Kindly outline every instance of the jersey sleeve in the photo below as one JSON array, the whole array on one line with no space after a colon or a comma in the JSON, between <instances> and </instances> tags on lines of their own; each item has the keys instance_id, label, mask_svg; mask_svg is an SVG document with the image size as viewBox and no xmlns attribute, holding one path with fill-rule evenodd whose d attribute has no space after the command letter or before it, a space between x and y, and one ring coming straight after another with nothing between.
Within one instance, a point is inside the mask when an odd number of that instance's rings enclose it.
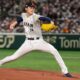
<instances>
[{"instance_id":1,"label":"jersey sleeve","mask_svg":"<svg viewBox=\"0 0 80 80\"><path fill-rule=\"evenodd\" d=\"M18 24L23 21L23 18L20 16L19 15L16 19L18 23Z\"/></svg>"},{"instance_id":2,"label":"jersey sleeve","mask_svg":"<svg viewBox=\"0 0 80 80\"><path fill-rule=\"evenodd\" d=\"M34 20L37 21L39 20L40 15L34 13Z\"/></svg>"},{"instance_id":3,"label":"jersey sleeve","mask_svg":"<svg viewBox=\"0 0 80 80\"><path fill-rule=\"evenodd\" d=\"M45 17L41 16L40 15L39 20L44 21L52 22L50 21L52 20L48 17Z\"/></svg>"}]
</instances>

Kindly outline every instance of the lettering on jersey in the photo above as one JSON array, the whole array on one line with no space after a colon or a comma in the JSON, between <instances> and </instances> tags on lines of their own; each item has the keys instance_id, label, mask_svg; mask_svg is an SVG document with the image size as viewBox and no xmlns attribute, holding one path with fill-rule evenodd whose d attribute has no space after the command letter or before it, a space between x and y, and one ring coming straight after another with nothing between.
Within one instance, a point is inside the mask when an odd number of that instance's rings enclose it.
<instances>
[{"instance_id":1,"label":"lettering on jersey","mask_svg":"<svg viewBox=\"0 0 80 80\"><path fill-rule=\"evenodd\" d=\"M33 28L33 24L32 24L25 22L22 24L25 26L30 27L30 31L34 31Z\"/></svg>"},{"instance_id":2,"label":"lettering on jersey","mask_svg":"<svg viewBox=\"0 0 80 80\"><path fill-rule=\"evenodd\" d=\"M32 24L25 22L22 24L25 26L33 27L33 24Z\"/></svg>"}]
</instances>

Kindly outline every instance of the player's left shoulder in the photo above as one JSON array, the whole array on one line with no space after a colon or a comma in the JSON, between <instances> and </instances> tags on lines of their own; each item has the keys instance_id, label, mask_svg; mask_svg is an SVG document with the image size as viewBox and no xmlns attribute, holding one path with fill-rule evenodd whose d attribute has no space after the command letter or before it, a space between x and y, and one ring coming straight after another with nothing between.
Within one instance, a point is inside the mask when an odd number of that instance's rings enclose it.
<instances>
[{"instance_id":1,"label":"player's left shoulder","mask_svg":"<svg viewBox=\"0 0 80 80\"><path fill-rule=\"evenodd\" d=\"M38 20L40 16L41 15L39 15L35 13L34 12L33 16L35 20Z\"/></svg>"}]
</instances>

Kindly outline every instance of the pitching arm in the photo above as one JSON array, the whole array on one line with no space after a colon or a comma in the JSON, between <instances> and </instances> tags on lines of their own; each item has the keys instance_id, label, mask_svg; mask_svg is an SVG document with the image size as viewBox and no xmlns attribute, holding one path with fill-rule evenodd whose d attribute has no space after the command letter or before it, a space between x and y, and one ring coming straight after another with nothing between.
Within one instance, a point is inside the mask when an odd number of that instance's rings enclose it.
<instances>
[{"instance_id":1,"label":"pitching arm","mask_svg":"<svg viewBox=\"0 0 80 80\"><path fill-rule=\"evenodd\" d=\"M17 21L13 21L15 22L12 22L9 28L11 30L13 30L16 25L17 25Z\"/></svg>"},{"instance_id":2,"label":"pitching arm","mask_svg":"<svg viewBox=\"0 0 80 80\"><path fill-rule=\"evenodd\" d=\"M16 25L23 21L22 17L18 16L15 21L12 22L9 28L11 32L13 30Z\"/></svg>"}]
</instances>

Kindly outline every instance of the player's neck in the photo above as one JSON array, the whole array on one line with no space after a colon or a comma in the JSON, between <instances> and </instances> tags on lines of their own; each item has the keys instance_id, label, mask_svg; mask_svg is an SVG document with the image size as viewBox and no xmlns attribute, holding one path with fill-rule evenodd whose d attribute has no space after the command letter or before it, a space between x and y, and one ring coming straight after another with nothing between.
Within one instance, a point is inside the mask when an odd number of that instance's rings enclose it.
<instances>
[{"instance_id":1,"label":"player's neck","mask_svg":"<svg viewBox=\"0 0 80 80\"><path fill-rule=\"evenodd\" d=\"M29 17L33 15L34 14L30 14L26 13L27 17Z\"/></svg>"}]
</instances>

